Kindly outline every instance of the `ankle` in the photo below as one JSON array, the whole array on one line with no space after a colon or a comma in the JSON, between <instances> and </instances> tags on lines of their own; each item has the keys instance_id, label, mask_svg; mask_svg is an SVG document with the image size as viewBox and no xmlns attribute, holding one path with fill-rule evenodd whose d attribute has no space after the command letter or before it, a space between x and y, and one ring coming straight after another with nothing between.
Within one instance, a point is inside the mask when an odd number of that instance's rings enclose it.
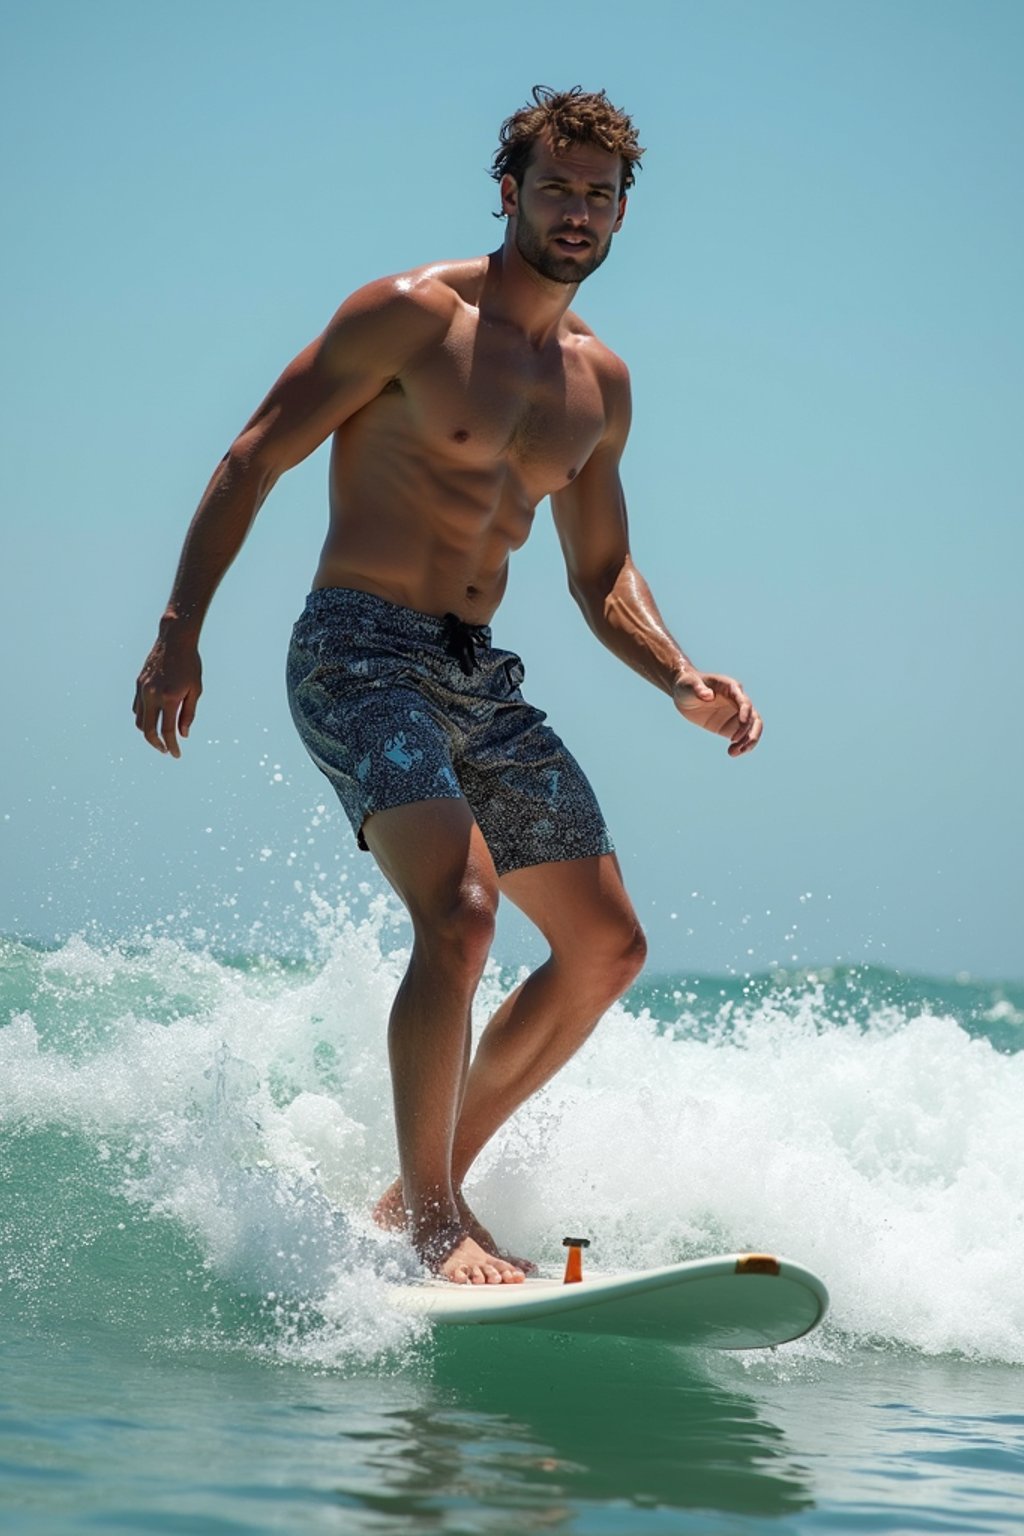
<instances>
[{"instance_id":1,"label":"ankle","mask_svg":"<svg viewBox=\"0 0 1024 1536\"><path fill-rule=\"evenodd\" d=\"M450 1188L442 1190L418 1191L404 1198L404 1206L407 1225L414 1242L432 1238L437 1232L447 1232L461 1225L462 1219L458 1204Z\"/></svg>"}]
</instances>

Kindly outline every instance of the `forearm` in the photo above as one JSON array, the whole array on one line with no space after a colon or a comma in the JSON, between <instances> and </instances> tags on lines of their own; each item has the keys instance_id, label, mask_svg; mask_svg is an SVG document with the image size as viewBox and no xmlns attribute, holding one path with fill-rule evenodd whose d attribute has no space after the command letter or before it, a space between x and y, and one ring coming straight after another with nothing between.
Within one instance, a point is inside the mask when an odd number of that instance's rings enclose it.
<instances>
[{"instance_id":1,"label":"forearm","mask_svg":"<svg viewBox=\"0 0 1024 1536\"><path fill-rule=\"evenodd\" d=\"M573 586L573 594L595 635L622 661L663 691L671 695L674 683L683 669L693 665L667 629L645 580L628 556L612 578L585 588Z\"/></svg>"},{"instance_id":2,"label":"forearm","mask_svg":"<svg viewBox=\"0 0 1024 1536\"><path fill-rule=\"evenodd\" d=\"M253 460L232 451L218 464L187 532L170 596L161 620L161 633L197 641L205 615L219 583L241 547L259 509L277 477Z\"/></svg>"}]
</instances>

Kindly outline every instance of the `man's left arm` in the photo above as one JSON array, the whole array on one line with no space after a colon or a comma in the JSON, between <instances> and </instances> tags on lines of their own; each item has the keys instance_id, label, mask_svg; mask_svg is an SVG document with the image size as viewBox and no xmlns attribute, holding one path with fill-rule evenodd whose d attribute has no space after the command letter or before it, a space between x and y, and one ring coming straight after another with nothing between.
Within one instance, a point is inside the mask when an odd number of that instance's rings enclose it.
<instances>
[{"instance_id":1,"label":"man's left arm","mask_svg":"<svg viewBox=\"0 0 1024 1536\"><path fill-rule=\"evenodd\" d=\"M606 433L573 483L551 496L554 519L566 564L570 589L593 632L616 656L669 695L682 715L703 728L729 739L728 755L737 757L753 749L762 735L762 720L740 684L730 677L698 670L667 629L647 583L630 557L626 506L618 467L628 434L630 414L628 372L616 358L609 367L605 387L608 414Z\"/></svg>"}]
</instances>

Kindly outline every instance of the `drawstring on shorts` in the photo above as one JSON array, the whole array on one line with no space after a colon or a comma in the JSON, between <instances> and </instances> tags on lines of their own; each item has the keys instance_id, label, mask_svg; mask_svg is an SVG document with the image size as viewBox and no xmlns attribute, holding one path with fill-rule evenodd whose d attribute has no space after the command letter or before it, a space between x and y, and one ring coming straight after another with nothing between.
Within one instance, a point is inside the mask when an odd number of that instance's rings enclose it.
<instances>
[{"instance_id":1,"label":"drawstring on shorts","mask_svg":"<svg viewBox=\"0 0 1024 1536\"><path fill-rule=\"evenodd\" d=\"M486 649L488 643L485 632L485 626L475 626L461 619L455 613L449 612L443 616L443 640L447 653L457 661L463 674L470 677L479 667L478 649Z\"/></svg>"}]
</instances>

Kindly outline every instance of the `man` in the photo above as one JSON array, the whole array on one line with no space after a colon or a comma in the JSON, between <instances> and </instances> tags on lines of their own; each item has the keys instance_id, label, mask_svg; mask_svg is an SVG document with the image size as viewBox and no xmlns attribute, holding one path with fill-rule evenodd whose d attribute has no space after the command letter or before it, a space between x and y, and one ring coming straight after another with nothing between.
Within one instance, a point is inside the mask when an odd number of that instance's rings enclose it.
<instances>
[{"instance_id":1,"label":"man","mask_svg":"<svg viewBox=\"0 0 1024 1536\"><path fill-rule=\"evenodd\" d=\"M631 120L603 95L536 87L531 102L504 123L494 165L506 227L502 247L488 256L424 267L371 283L347 299L324 331L288 367L218 466L188 532L171 596L135 691L135 722L152 746L177 758L200 697L199 628L214 592L276 479L332 435L329 530L306 609L295 627L287 670L293 717L312 758L331 781L356 833L410 912L415 942L388 1028L401 1175L375 1208L382 1225L404 1226L426 1266L457 1283L518 1283L530 1264L505 1255L465 1202L462 1182L479 1151L510 1115L569 1059L642 966L645 946L595 797L576 762L520 692L521 662L492 645L488 624L505 591L510 553L526 540L537 504L549 495L573 595L600 641L669 696L684 718L727 739L736 758L754 749L763 725L738 682L697 670L667 631L645 582L631 561L619 467L631 414L627 369L569 308L580 282L603 262L622 221L641 150ZM503 1003L470 1058L470 1009L492 939L499 892L525 911L550 944L550 958Z\"/></svg>"}]
</instances>

